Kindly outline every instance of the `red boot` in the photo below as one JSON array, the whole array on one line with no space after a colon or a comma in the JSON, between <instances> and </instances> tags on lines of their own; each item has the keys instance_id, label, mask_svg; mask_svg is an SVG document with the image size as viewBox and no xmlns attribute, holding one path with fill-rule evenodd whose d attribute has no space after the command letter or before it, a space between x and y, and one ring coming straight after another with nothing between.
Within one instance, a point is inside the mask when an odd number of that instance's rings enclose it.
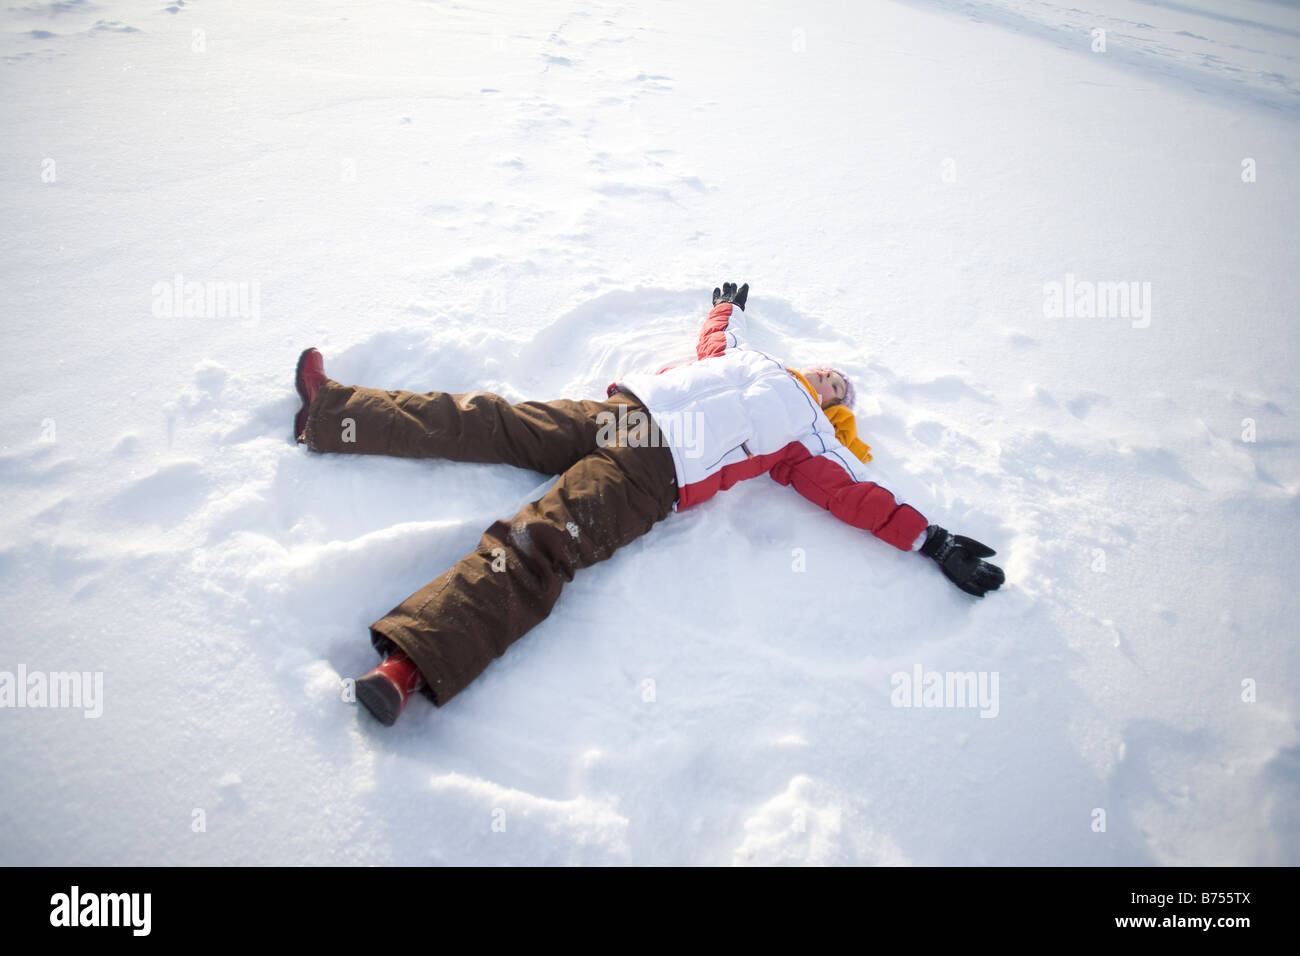
<instances>
[{"instance_id":1,"label":"red boot","mask_svg":"<svg viewBox=\"0 0 1300 956\"><path fill-rule=\"evenodd\" d=\"M394 651L376 668L356 681L355 686L357 699L366 706L375 717L387 726L391 726L403 710L412 694L423 686L422 676L409 657L400 651Z\"/></svg>"},{"instance_id":2,"label":"red boot","mask_svg":"<svg viewBox=\"0 0 1300 956\"><path fill-rule=\"evenodd\" d=\"M295 441L304 444L309 408L321 386L327 379L323 369L323 357L316 348L309 348L300 353L295 376L296 387L302 401L302 406L295 416L294 431Z\"/></svg>"}]
</instances>

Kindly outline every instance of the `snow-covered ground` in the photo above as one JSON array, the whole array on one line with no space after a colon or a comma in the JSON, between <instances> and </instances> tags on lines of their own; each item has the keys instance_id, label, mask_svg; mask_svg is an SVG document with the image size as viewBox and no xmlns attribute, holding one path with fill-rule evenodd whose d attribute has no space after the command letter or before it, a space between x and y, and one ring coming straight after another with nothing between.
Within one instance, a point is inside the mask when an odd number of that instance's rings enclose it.
<instances>
[{"instance_id":1,"label":"snow-covered ground","mask_svg":"<svg viewBox=\"0 0 1300 956\"><path fill-rule=\"evenodd\" d=\"M499 863L1300 864L1300 676L1295 649L1300 505L1300 239L1300 7L1261 0L1079 0L1084 8L1023 0L769 3L253 0L9 0L0 12L0 288L4 292L0 679L78 671L103 682L93 706L0 708L0 864ZM366 626L476 545L482 529L538 495L553 479L503 466L315 456L289 441L297 352L317 344L334 379L388 388L495 391L512 398L600 397L615 374L689 357L714 284L748 280L754 344L799 366L829 361L856 378L859 419L880 481L935 521L996 546L1009 583L981 602L954 589L927 560L895 551L763 477L681 513L569 584L554 613L443 709L417 699L392 729L342 699L341 682L374 666ZM916 671L997 677L996 707L899 707L896 675ZM168 313L166 287L180 282L239 283L249 307L236 315ZM1096 283L1136 283L1127 313L1079 315ZM1053 316L1053 282L1071 301Z\"/></svg>"}]
</instances>

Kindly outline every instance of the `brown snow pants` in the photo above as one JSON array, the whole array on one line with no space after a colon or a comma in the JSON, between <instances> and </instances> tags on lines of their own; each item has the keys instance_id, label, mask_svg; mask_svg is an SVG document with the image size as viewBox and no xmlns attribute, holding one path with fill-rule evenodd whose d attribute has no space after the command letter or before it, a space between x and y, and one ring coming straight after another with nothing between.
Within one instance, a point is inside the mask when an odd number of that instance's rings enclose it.
<instances>
[{"instance_id":1,"label":"brown snow pants","mask_svg":"<svg viewBox=\"0 0 1300 956\"><path fill-rule=\"evenodd\" d=\"M650 417L643 404L629 393L615 392L607 401L571 400L511 404L498 395L481 391L463 393L387 391L341 385L331 380L323 384L310 408L305 435L309 450L507 464L561 476L548 491L509 520L498 520L484 532L476 550L371 625L371 642L381 654L400 647L415 663L425 680L424 693L438 706L444 705L526 632L548 616L565 582L572 580L576 570L605 559L671 513L678 492L672 454L667 446L647 442L659 430L631 428ZM629 427L601 432L603 411Z\"/></svg>"}]
</instances>

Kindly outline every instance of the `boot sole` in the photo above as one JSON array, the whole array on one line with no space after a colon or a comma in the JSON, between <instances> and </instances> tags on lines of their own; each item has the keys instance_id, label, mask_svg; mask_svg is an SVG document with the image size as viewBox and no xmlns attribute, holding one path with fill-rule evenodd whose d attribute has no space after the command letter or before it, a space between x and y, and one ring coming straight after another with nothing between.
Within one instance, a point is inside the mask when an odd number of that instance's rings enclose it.
<instances>
[{"instance_id":1,"label":"boot sole","mask_svg":"<svg viewBox=\"0 0 1300 956\"><path fill-rule=\"evenodd\" d=\"M402 707L401 693L382 673L362 677L356 681L355 688L357 698L384 726L392 726L400 714Z\"/></svg>"}]
</instances>

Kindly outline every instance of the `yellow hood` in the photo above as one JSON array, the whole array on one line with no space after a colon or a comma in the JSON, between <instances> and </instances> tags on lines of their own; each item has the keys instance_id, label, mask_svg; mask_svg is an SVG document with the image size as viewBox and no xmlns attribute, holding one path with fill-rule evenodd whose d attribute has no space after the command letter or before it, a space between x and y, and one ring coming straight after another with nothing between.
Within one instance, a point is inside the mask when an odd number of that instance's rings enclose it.
<instances>
[{"instance_id":1,"label":"yellow hood","mask_svg":"<svg viewBox=\"0 0 1300 956\"><path fill-rule=\"evenodd\" d=\"M855 456L865 463L871 461L870 446L858 438L855 418L852 411L847 406L839 404L823 410L835 428L837 439L852 451ZM820 404L820 397L816 390L800 372L791 368L786 369L807 388L815 400Z\"/></svg>"}]
</instances>

